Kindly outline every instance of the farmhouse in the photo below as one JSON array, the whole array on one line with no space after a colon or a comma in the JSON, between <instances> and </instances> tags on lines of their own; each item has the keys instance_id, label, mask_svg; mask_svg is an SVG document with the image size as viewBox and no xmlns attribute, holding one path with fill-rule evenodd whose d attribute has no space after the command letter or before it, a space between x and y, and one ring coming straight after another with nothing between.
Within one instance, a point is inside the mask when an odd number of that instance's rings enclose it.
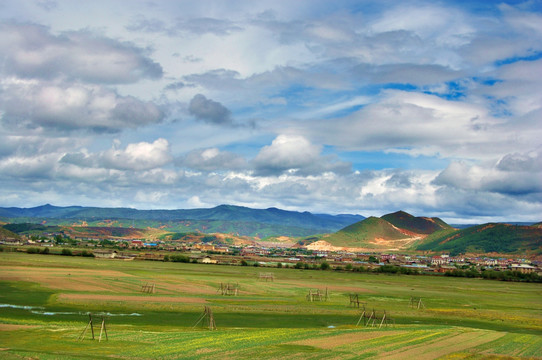
<instances>
[{"instance_id":1,"label":"farmhouse","mask_svg":"<svg viewBox=\"0 0 542 360\"><path fill-rule=\"evenodd\" d=\"M97 258L105 258L114 259L117 255L117 251L103 250L94 250L93 253Z\"/></svg>"},{"instance_id":2,"label":"farmhouse","mask_svg":"<svg viewBox=\"0 0 542 360\"><path fill-rule=\"evenodd\" d=\"M130 247L135 248L140 248L144 246L144 245L143 241L139 240L132 240L131 243Z\"/></svg>"},{"instance_id":3,"label":"farmhouse","mask_svg":"<svg viewBox=\"0 0 542 360\"><path fill-rule=\"evenodd\" d=\"M22 243L20 239L12 238L4 238L0 240L0 244L11 245L21 245Z\"/></svg>"},{"instance_id":4,"label":"farmhouse","mask_svg":"<svg viewBox=\"0 0 542 360\"><path fill-rule=\"evenodd\" d=\"M210 258L212 257L207 256L203 258L202 257L201 263L206 264L217 264L218 262L218 260L214 259Z\"/></svg>"},{"instance_id":5,"label":"farmhouse","mask_svg":"<svg viewBox=\"0 0 542 360\"><path fill-rule=\"evenodd\" d=\"M518 271L525 274L532 273L536 271L537 269L536 267L526 264L512 264L511 266L511 270L514 271Z\"/></svg>"},{"instance_id":6,"label":"farmhouse","mask_svg":"<svg viewBox=\"0 0 542 360\"><path fill-rule=\"evenodd\" d=\"M209 244L202 243L198 244L195 244L193 247L193 248L198 249L202 251L215 251L215 247L213 244Z\"/></svg>"}]
</instances>

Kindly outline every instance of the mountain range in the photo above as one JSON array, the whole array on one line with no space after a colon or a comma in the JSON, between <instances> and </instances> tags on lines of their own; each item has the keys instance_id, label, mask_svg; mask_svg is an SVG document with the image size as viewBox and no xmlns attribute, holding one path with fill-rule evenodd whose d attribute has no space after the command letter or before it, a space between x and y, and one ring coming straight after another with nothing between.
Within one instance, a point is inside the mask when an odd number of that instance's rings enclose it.
<instances>
[{"instance_id":1,"label":"mountain range","mask_svg":"<svg viewBox=\"0 0 542 360\"><path fill-rule=\"evenodd\" d=\"M31 208L0 208L0 217L6 222L13 222L46 223L54 225L69 225L76 221L99 226L110 223L114 226L152 227L169 229L173 231L181 230L186 231L221 232L226 233L235 232L239 235L264 237L269 236L306 236L321 233L333 232L365 218L359 215L342 214L338 215L318 214L283 210L275 208L261 209L254 209L246 207L229 205L222 205L207 209L149 210L139 210L131 208L108 208L75 206L59 207L48 204Z\"/></svg>"},{"instance_id":2,"label":"mountain range","mask_svg":"<svg viewBox=\"0 0 542 360\"><path fill-rule=\"evenodd\" d=\"M32 208L0 208L0 221L7 223L4 227L16 233L23 233L30 230L29 226L70 227L72 233L100 233L121 237L125 236L138 237L167 236L179 239L191 232L202 234L228 234L263 239L283 236L300 239L299 243L307 245L319 241L325 246L364 249L368 251L435 251L453 254L470 252L479 253L497 252L502 253L542 254L542 223L530 225L493 223L471 226L458 229L435 217L416 217L403 211L399 211L382 216L365 218L360 215L331 215L281 210L276 208L260 209L229 205L222 205L207 209L169 210L140 210L129 208L107 208L72 206L68 207L57 207L49 204Z\"/></svg>"}]
</instances>

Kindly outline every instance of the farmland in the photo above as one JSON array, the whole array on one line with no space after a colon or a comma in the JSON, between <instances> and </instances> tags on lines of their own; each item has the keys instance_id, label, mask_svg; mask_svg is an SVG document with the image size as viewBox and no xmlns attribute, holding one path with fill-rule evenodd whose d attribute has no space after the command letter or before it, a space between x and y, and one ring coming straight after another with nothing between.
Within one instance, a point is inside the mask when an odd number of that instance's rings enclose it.
<instances>
[{"instance_id":1,"label":"farmland","mask_svg":"<svg viewBox=\"0 0 542 360\"><path fill-rule=\"evenodd\" d=\"M41 359L114 357L129 359L185 359L249 358L344 359L353 358L426 359L542 358L542 286L538 284L505 282L433 276L409 276L279 268L269 269L250 267L139 261L127 261L9 253L0 253L0 359L37 358ZM385 311L395 324L385 327L356 326L362 310L349 306L349 294L357 294L368 310ZM81 342L78 338L89 321L88 312L101 322L101 314L107 314L108 341L91 340L89 331ZM196 324L205 306L212 308L217 327L215 332ZM328 292L328 300L311 302L305 298L310 288ZM238 296L224 296L216 290L224 283L239 285ZM420 297L425 307L417 310L409 305L410 297ZM275 281L263 282L257 277L261 271L274 273ZM155 284L156 293L143 293L140 288L147 283ZM94 329L99 333L99 323Z\"/></svg>"}]
</instances>

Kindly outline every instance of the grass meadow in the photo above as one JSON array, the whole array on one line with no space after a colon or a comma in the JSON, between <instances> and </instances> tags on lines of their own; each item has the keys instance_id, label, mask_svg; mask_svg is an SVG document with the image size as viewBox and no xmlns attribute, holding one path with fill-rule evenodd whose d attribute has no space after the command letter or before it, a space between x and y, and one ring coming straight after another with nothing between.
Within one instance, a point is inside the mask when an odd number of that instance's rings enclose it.
<instances>
[{"instance_id":1,"label":"grass meadow","mask_svg":"<svg viewBox=\"0 0 542 360\"><path fill-rule=\"evenodd\" d=\"M213 359L236 358L280 359L521 359L542 358L542 285L450 277L393 275L279 268L264 268L141 261L127 261L0 252L0 359L86 359L91 358L152 359ZM388 327L356 326L362 310L349 305L349 294L356 294L367 310L392 319ZM212 310L217 330L210 331L202 321L194 327L202 315L206 305ZM327 291L328 301L307 302L308 289ZM224 296L218 291L221 283L239 285L238 296ZM89 321L88 313L94 313L95 341L88 330L82 340L78 340ZM108 340L98 341L101 319L105 313ZM267 282L259 280L259 272L273 272L276 280ZM410 297L422 298L424 309L410 307ZM143 284L155 284L155 294L140 292Z\"/></svg>"}]
</instances>

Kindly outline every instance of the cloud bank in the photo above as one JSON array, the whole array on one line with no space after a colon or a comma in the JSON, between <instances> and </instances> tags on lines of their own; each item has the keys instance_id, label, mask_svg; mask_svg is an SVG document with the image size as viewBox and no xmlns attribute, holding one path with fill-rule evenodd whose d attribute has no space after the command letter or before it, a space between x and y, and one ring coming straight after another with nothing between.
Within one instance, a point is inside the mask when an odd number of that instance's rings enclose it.
<instances>
[{"instance_id":1,"label":"cloud bank","mask_svg":"<svg viewBox=\"0 0 542 360\"><path fill-rule=\"evenodd\" d=\"M372 1L219 2L120 1L110 4L100 0L76 5L68 1L4 1L0 15L0 181L0 206L66 205L129 206L140 208L176 208L230 204L330 213L354 213L380 215L401 209L417 215L439 216L450 222L515 221L540 221L542 210L541 118L542 108L542 11L536 2L473 3L414 1L376 3Z\"/></svg>"}]
</instances>

